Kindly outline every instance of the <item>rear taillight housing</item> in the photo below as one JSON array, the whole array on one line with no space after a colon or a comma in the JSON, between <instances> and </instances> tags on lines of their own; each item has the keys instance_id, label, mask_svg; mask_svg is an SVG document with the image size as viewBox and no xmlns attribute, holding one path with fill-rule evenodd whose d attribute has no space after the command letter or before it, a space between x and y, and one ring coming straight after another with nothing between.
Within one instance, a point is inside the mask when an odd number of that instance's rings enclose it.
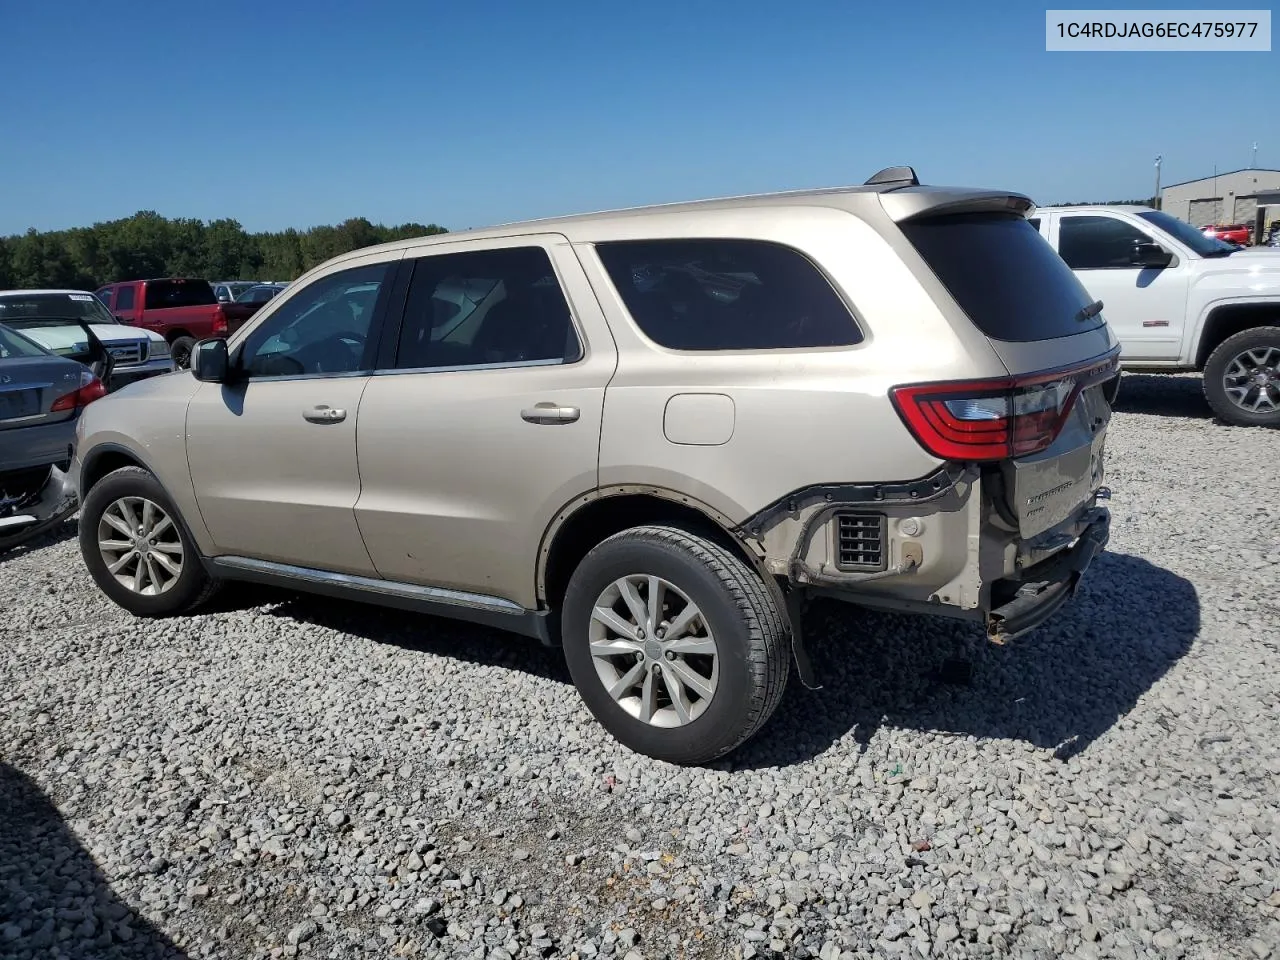
<instances>
[{"instance_id":1,"label":"rear taillight housing","mask_svg":"<svg viewBox=\"0 0 1280 960\"><path fill-rule=\"evenodd\" d=\"M1051 446L1062 429L1081 391L1116 374L1118 354L1113 351L1104 359L1079 366L1014 377L904 385L889 390L893 405L919 443L929 452L940 459L966 461L996 461L1034 454Z\"/></svg>"},{"instance_id":2,"label":"rear taillight housing","mask_svg":"<svg viewBox=\"0 0 1280 960\"><path fill-rule=\"evenodd\" d=\"M228 332L228 324L226 316L220 304L216 309L212 325L212 332L214 336L226 335Z\"/></svg>"},{"instance_id":3,"label":"rear taillight housing","mask_svg":"<svg viewBox=\"0 0 1280 960\"><path fill-rule=\"evenodd\" d=\"M64 412L86 406L93 401L106 395L106 388L100 379L88 371L84 371L81 375L81 385L75 390L58 397L51 406L51 412Z\"/></svg>"}]
</instances>

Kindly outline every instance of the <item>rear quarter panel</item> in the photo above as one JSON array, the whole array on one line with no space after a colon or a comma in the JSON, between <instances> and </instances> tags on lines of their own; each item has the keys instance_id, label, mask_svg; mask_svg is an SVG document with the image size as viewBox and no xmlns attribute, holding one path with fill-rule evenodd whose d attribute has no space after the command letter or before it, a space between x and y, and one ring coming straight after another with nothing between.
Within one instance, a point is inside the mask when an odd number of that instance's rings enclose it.
<instances>
[{"instance_id":1,"label":"rear quarter panel","mask_svg":"<svg viewBox=\"0 0 1280 960\"><path fill-rule=\"evenodd\" d=\"M950 324L899 257L871 225L843 210L806 207L785 213L745 211L707 213L693 222L645 218L627 238L704 237L722 236L779 242L799 250L820 267L856 316L865 339L853 347L792 350L689 352L668 350L647 339L632 320L596 254L589 228L577 231L577 249L619 345L619 366L606 394L600 456L600 485L651 485L691 495L737 523L790 492L817 483L899 481L925 476L941 465L912 438L889 401L889 387L904 382L1004 374L1004 368L980 333ZM674 397L694 413L732 422L703 434L695 422L673 443L666 413Z\"/></svg>"}]
</instances>

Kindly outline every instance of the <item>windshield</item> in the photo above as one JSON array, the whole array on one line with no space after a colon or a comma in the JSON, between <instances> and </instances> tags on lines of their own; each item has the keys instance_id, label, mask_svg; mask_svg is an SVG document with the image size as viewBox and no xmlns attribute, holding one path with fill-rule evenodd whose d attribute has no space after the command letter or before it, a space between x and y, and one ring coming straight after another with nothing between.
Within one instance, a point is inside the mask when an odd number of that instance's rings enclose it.
<instances>
[{"instance_id":1,"label":"windshield","mask_svg":"<svg viewBox=\"0 0 1280 960\"><path fill-rule=\"evenodd\" d=\"M1196 253L1204 257L1219 257L1229 255L1238 249L1235 245L1205 235L1198 229L1162 211L1140 211L1138 216L1157 226L1189 247Z\"/></svg>"},{"instance_id":2,"label":"windshield","mask_svg":"<svg viewBox=\"0 0 1280 960\"><path fill-rule=\"evenodd\" d=\"M98 298L88 293L49 293L33 294L27 293L0 297L0 321L16 327L36 325L31 321L65 320L70 321L81 320L97 324L117 324L116 320ZM50 324L40 323L44 327Z\"/></svg>"}]
</instances>

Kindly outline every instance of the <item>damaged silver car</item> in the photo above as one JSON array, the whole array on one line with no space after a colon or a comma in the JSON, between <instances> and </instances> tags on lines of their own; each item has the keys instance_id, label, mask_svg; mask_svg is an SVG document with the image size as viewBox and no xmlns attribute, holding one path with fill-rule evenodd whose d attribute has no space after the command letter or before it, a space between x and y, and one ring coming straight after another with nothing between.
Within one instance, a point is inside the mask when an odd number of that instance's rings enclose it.
<instances>
[{"instance_id":1,"label":"damaged silver car","mask_svg":"<svg viewBox=\"0 0 1280 960\"><path fill-rule=\"evenodd\" d=\"M77 492L67 473L73 455L77 422L86 405L106 395L114 360L88 325L84 323L86 350L74 357L59 356L19 331L0 323L0 552L25 544L58 525L74 513L78 505Z\"/></svg>"}]
</instances>

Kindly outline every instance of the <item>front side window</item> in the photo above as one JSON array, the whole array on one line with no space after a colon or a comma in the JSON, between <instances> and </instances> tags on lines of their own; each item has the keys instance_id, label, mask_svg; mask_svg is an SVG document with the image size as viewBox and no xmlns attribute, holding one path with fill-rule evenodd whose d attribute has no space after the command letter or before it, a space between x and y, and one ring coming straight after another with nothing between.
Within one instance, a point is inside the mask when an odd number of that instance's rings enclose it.
<instances>
[{"instance_id":1,"label":"front side window","mask_svg":"<svg viewBox=\"0 0 1280 960\"><path fill-rule=\"evenodd\" d=\"M119 312L130 311L134 309L135 303L135 287L131 286L124 286L117 289L117 293L115 309Z\"/></svg>"},{"instance_id":2,"label":"front side window","mask_svg":"<svg viewBox=\"0 0 1280 960\"><path fill-rule=\"evenodd\" d=\"M836 347L855 345L863 339L851 312L816 266L798 251L772 242L736 239L660 240L601 242L595 249L632 318L647 337L665 348L690 351Z\"/></svg>"},{"instance_id":3,"label":"front side window","mask_svg":"<svg viewBox=\"0 0 1280 960\"><path fill-rule=\"evenodd\" d=\"M394 263L379 263L345 270L322 277L296 293L248 335L239 354L237 365L251 378L350 373L370 368L374 344L370 343L373 317L380 295L389 285Z\"/></svg>"},{"instance_id":4,"label":"front side window","mask_svg":"<svg viewBox=\"0 0 1280 960\"><path fill-rule=\"evenodd\" d=\"M1059 228L1059 254L1072 269L1140 269L1133 263L1132 256L1135 244L1153 242L1150 236L1127 222L1114 217L1081 215L1062 217Z\"/></svg>"},{"instance_id":5,"label":"front side window","mask_svg":"<svg viewBox=\"0 0 1280 960\"><path fill-rule=\"evenodd\" d=\"M517 247L422 257L415 262L397 353L397 369L449 368L528 363L574 363L582 354L568 305L545 249L538 247Z\"/></svg>"}]
</instances>

